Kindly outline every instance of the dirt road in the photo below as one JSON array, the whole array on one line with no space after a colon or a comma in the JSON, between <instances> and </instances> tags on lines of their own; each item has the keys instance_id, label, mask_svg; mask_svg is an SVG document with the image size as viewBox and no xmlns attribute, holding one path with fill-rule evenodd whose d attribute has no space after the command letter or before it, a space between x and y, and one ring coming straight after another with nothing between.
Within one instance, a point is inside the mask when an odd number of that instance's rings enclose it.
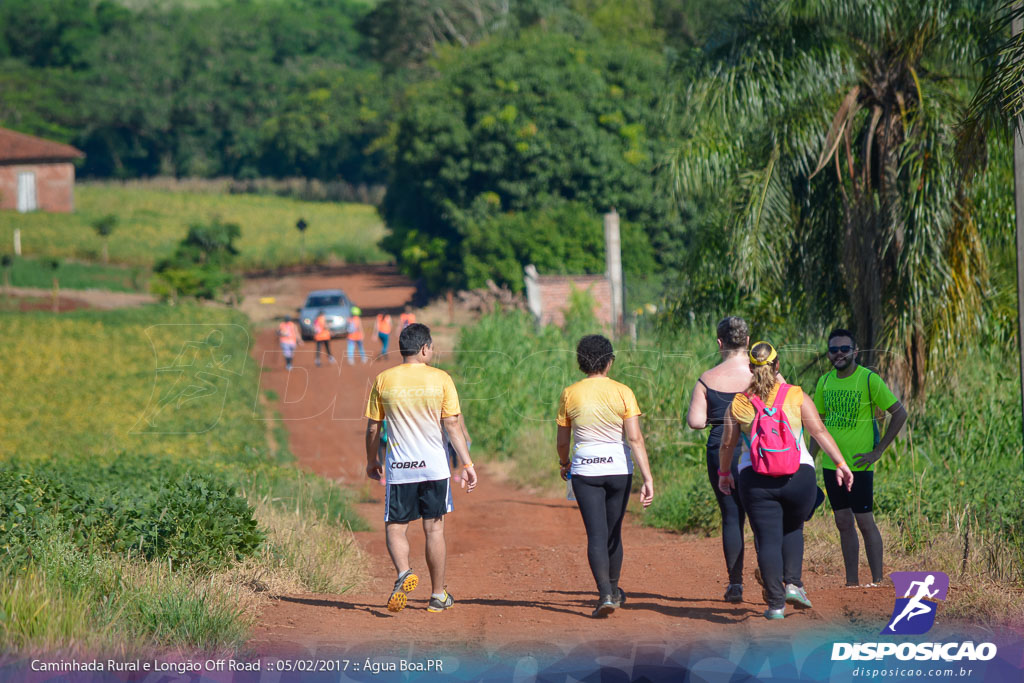
<instances>
[{"instance_id":1,"label":"dirt road","mask_svg":"<svg viewBox=\"0 0 1024 683\"><path fill-rule=\"evenodd\" d=\"M585 558L585 532L574 502L534 497L504 482L486 463L479 467L481 484L471 495L455 488L455 512L446 518L448 545L448 585L457 605L442 615L425 612L429 591L422 551L422 531L412 531L413 566L424 579L403 612L391 615L384 606L395 577L384 546L382 489L376 484L368 488L374 501L357 506L373 530L355 534L371 560L372 580L366 588L341 595L284 595L266 607L250 645L256 653L267 655L386 652L468 651L477 653L562 652L612 639L617 646L650 643L666 646L698 640L746 641L755 636L789 636L803 631L858 627L877 630L893 606L892 589L845 589L842 577L805 572L804 579L815 609L792 613L782 622L764 620L759 586L754 582L752 548L748 554L745 603L728 605L721 599L726 586L720 539L673 534L640 526L632 514L624 531L625 560L621 584L629 597L628 605L604 621L590 618L596 592ZM257 337L256 359L266 361L261 388L274 390L280 397L276 407L287 421L291 448L303 468L323 475L350 489L366 489L363 415L370 382L379 371L398 362L397 355L368 364L313 366L312 344L300 348L296 370L288 374L282 367L273 330L267 329ZM363 328L372 330L372 313L379 308L398 308L413 291L407 283L376 271L326 277L298 277L292 285L303 290L341 286L368 315ZM340 362L344 354L340 344L333 352ZM368 349L378 350L376 339L367 341ZM552 446L552 476L557 477Z\"/></svg>"}]
</instances>

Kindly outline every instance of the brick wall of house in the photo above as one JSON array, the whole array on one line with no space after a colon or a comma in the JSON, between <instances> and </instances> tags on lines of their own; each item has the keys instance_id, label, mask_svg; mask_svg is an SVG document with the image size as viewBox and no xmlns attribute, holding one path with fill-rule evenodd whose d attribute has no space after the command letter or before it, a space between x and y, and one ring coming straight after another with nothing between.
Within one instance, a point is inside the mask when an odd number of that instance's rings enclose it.
<instances>
[{"instance_id":1,"label":"brick wall of house","mask_svg":"<svg viewBox=\"0 0 1024 683\"><path fill-rule=\"evenodd\" d=\"M540 276L538 280L543 308L541 319L542 324L552 323L561 326L564 322L564 313L569 307L571 293L574 286L577 291L589 291L596 304L594 313L600 323L610 326L612 319L611 286L606 277L602 275L593 276Z\"/></svg>"},{"instance_id":2,"label":"brick wall of house","mask_svg":"<svg viewBox=\"0 0 1024 683\"><path fill-rule=\"evenodd\" d=\"M0 165L0 210L16 210L18 197L18 177L20 173L31 172L35 174L37 208L42 211L67 213L74 210L74 187L75 171L72 162L58 163L10 164Z\"/></svg>"}]
</instances>

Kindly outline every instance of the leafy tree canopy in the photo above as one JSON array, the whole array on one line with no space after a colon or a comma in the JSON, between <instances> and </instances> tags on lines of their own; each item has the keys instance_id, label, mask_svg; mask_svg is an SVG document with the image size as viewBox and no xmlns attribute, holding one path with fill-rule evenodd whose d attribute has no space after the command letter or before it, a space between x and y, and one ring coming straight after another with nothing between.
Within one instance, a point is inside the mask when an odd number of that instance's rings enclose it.
<instances>
[{"instance_id":1,"label":"leafy tree canopy","mask_svg":"<svg viewBox=\"0 0 1024 683\"><path fill-rule=\"evenodd\" d=\"M665 63L658 54L616 43L583 41L567 35L534 30L513 38L489 41L471 49L443 51L437 66L440 78L412 86L395 134L393 171L382 211L394 231L385 245L412 275L426 277L432 286L464 286L470 279L464 262L466 237L499 215L538 209L555 200L572 201L590 211L599 226L600 214L615 206L625 221L640 226L648 240L660 249L675 226L674 208L659 190L654 161L662 141L658 119L658 102L665 75Z\"/></svg>"}]
</instances>

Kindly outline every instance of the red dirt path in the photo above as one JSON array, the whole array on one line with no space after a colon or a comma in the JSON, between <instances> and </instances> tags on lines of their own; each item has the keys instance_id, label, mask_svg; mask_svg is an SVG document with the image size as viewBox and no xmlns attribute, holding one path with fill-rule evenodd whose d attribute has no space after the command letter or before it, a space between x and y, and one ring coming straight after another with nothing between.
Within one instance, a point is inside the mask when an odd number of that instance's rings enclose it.
<instances>
[{"instance_id":1,"label":"red dirt path","mask_svg":"<svg viewBox=\"0 0 1024 683\"><path fill-rule=\"evenodd\" d=\"M621 584L629 596L628 605L603 621L589 618L596 592L585 558L585 534L575 503L533 496L501 480L485 462L479 469L481 483L471 495L455 488L455 511L445 519L448 542L447 584L456 601L454 610L434 615L424 610L429 593L421 529L411 528L413 566L422 578L405 611L391 615L384 606L395 576L384 545L382 488L373 484L374 502L356 506L373 530L355 534L370 559L371 580L366 587L340 595L282 595L264 610L249 646L260 655L342 652L374 644L399 643L422 647L464 647L478 651L525 651L605 640L673 643L703 638L749 639L753 636L779 634L786 637L802 630L855 626L879 629L893 605L892 589L842 589L843 577L804 572L804 580L815 609L792 613L782 622L769 622L761 616L764 607L753 574L753 549L748 545L745 603L734 605L721 600L726 584L720 539L674 534L640 526L631 512L624 533L625 558ZM285 373L272 328L257 335L256 360L266 359L261 389L273 389L280 397L275 406L287 421L290 448L303 468L337 481L340 486L353 490L364 489L363 413L369 385L377 372L398 362L397 355L371 364L313 366L312 343L299 348L296 371ZM296 286L303 290L341 286L368 313L380 307L400 307L412 293L412 287L396 278L356 272L351 275L296 278ZM373 317L363 319L368 338L373 328ZM367 350L380 349L376 339L367 339ZM343 361L343 341L332 352Z\"/></svg>"}]
</instances>

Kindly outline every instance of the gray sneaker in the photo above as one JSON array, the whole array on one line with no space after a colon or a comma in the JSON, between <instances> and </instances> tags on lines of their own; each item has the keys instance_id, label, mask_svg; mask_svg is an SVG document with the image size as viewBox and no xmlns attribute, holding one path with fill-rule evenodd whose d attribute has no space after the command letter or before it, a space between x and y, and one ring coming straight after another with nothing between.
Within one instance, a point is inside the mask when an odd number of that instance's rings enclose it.
<instances>
[{"instance_id":1,"label":"gray sneaker","mask_svg":"<svg viewBox=\"0 0 1024 683\"><path fill-rule=\"evenodd\" d=\"M768 609L764 612L764 616L766 619L773 620L783 619L785 616L785 607L775 609Z\"/></svg>"},{"instance_id":2,"label":"gray sneaker","mask_svg":"<svg viewBox=\"0 0 1024 683\"><path fill-rule=\"evenodd\" d=\"M786 584L786 594L785 598L787 603L792 604L797 607L806 608L811 608L812 604L807 595L805 589L794 584Z\"/></svg>"},{"instance_id":3,"label":"gray sneaker","mask_svg":"<svg viewBox=\"0 0 1024 683\"><path fill-rule=\"evenodd\" d=\"M627 595L621 588L617 588L616 596L613 600L613 604L615 604L616 608L622 608L626 603L627 599Z\"/></svg>"},{"instance_id":4,"label":"gray sneaker","mask_svg":"<svg viewBox=\"0 0 1024 683\"><path fill-rule=\"evenodd\" d=\"M405 608L407 604L407 594L414 590L418 585L418 576L410 569L400 575L396 581L391 595L387 603L388 610L392 612L398 612Z\"/></svg>"},{"instance_id":5,"label":"gray sneaker","mask_svg":"<svg viewBox=\"0 0 1024 683\"><path fill-rule=\"evenodd\" d=\"M428 612L442 612L453 607L454 601L452 596L445 589L443 600L432 596L429 602L427 609Z\"/></svg>"}]
</instances>

